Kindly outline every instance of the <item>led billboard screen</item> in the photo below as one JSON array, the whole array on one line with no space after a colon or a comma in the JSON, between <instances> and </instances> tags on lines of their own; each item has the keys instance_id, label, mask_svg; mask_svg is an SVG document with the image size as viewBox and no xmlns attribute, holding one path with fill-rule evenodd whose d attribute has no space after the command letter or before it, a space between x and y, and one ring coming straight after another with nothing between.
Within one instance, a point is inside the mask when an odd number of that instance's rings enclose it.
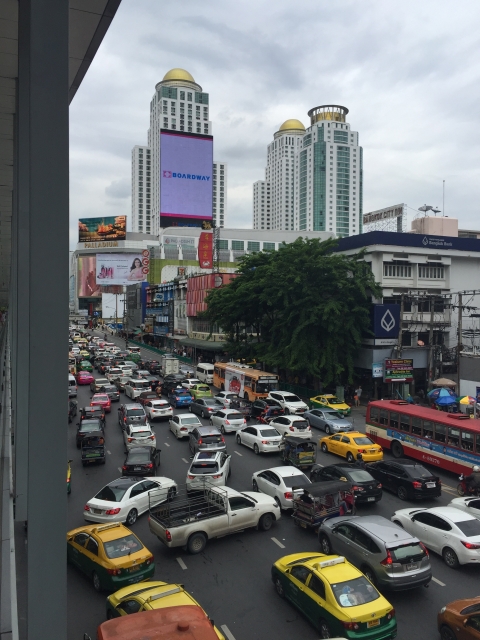
<instances>
[{"instance_id":1,"label":"led billboard screen","mask_svg":"<svg viewBox=\"0 0 480 640\"><path fill-rule=\"evenodd\" d=\"M180 132L162 130L160 134L160 227L177 226L201 226L204 221L212 222L212 206L213 190L212 186L213 164L213 136L190 135Z\"/></svg>"},{"instance_id":2,"label":"led billboard screen","mask_svg":"<svg viewBox=\"0 0 480 640\"><path fill-rule=\"evenodd\" d=\"M96 255L84 255L78 256L77 263L77 294L79 298L101 297L101 287L96 282Z\"/></svg>"},{"instance_id":3,"label":"led billboard screen","mask_svg":"<svg viewBox=\"0 0 480 640\"><path fill-rule=\"evenodd\" d=\"M96 259L96 284L101 286L114 285L127 285L147 281L149 270L149 251L145 250L138 254L131 253L127 254L105 253L97 254Z\"/></svg>"},{"instance_id":4,"label":"led billboard screen","mask_svg":"<svg viewBox=\"0 0 480 640\"><path fill-rule=\"evenodd\" d=\"M79 219L79 242L117 241L126 239L126 216L113 216L109 217L99 217L83 219Z\"/></svg>"}]
</instances>

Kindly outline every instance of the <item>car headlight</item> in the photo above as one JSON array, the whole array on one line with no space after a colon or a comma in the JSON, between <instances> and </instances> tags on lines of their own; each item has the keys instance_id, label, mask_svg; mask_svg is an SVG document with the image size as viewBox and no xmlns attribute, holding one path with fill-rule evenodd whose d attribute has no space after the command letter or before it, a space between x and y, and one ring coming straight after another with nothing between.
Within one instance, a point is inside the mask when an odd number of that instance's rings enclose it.
<instances>
[{"instance_id":1,"label":"car headlight","mask_svg":"<svg viewBox=\"0 0 480 640\"><path fill-rule=\"evenodd\" d=\"M446 606L444 606L440 609L439 613L442 614L446 611Z\"/></svg>"}]
</instances>

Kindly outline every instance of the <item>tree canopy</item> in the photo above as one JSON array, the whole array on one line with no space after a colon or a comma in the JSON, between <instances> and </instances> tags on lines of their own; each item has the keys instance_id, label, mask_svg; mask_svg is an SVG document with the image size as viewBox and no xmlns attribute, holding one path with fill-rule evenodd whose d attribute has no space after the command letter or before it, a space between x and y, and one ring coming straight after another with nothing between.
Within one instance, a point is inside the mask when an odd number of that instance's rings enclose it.
<instances>
[{"instance_id":1,"label":"tree canopy","mask_svg":"<svg viewBox=\"0 0 480 640\"><path fill-rule=\"evenodd\" d=\"M353 361L363 336L369 332L371 297L381 296L380 286L375 282L370 266L363 260L363 252L349 257L335 253L336 241L298 238L295 242L283 246L277 251L248 254L241 259L237 277L229 284L211 291L207 298L208 309L206 316L221 327L228 337L227 350L231 356L238 358L255 358L265 364L320 377L326 384L344 379L351 381L353 372Z\"/></svg>"}]
</instances>

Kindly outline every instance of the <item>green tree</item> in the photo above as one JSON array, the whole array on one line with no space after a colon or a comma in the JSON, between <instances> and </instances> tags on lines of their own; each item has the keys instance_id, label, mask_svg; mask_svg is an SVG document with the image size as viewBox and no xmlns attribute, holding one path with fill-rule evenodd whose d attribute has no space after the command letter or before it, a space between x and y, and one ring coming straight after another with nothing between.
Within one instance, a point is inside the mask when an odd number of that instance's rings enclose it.
<instances>
[{"instance_id":1,"label":"green tree","mask_svg":"<svg viewBox=\"0 0 480 640\"><path fill-rule=\"evenodd\" d=\"M277 252L264 252L246 255L240 262L237 277L229 284L211 291L207 298L208 310L205 316L220 325L228 336L227 350L234 358L256 358L270 366L276 366L296 372L318 376L326 383L352 379L354 358L363 336L369 332L371 296L381 296L381 289L375 281L369 265L364 262L362 252L350 257L335 253L336 241L298 238L294 243L282 246Z\"/></svg>"}]
</instances>

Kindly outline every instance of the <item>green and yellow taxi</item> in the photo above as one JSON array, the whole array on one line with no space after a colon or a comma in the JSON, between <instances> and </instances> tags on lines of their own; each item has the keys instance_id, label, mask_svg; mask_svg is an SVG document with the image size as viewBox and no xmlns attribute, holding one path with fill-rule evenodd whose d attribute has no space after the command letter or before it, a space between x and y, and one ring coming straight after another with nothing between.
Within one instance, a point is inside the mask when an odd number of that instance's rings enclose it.
<instances>
[{"instance_id":1,"label":"green and yellow taxi","mask_svg":"<svg viewBox=\"0 0 480 640\"><path fill-rule=\"evenodd\" d=\"M93 372L93 368L91 362L87 360L83 360L79 363L78 370L79 371L84 371Z\"/></svg>"},{"instance_id":2,"label":"green and yellow taxi","mask_svg":"<svg viewBox=\"0 0 480 640\"><path fill-rule=\"evenodd\" d=\"M310 399L311 407L314 408L327 408L332 409L345 416L351 414L351 408L346 402L342 401L332 394L322 394L324 395L319 395Z\"/></svg>"},{"instance_id":3,"label":"green and yellow taxi","mask_svg":"<svg viewBox=\"0 0 480 640\"><path fill-rule=\"evenodd\" d=\"M98 591L106 590L115 591L122 587L150 579L154 575L155 568L153 555L131 531L122 524L118 523L112 523L105 525L87 525L67 532L67 560L88 576L92 581L94 588Z\"/></svg>"},{"instance_id":4,"label":"green and yellow taxi","mask_svg":"<svg viewBox=\"0 0 480 640\"><path fill-rule=\"evenodd\" d=\"M84 350L80 350L79 355L84 359L82 360L87 360L89 361L91 357L91 354L87 351L83 349Z\"/></svg>"},{"instance_id":5,"label":"green and yellow taxi","mask_svg":"<svg viewBox=\"0 0 480 640\"><path fill-rule=\"evenodd\" d=\"M202 610L207 618L209 617L200 605L184 588L182 584L174 584L158 581L154 581L144 584L125 587L107 597L106 608L106 613L107 619L128 615L139 612L172 607L194 606ZM218 638L224 640L223 634L215 627L214 628Z\"/></svg>"},{"instance_id":6,"label":"green and yellow taxi","mask_svg":"<svg viewBox=\"0 0 480 640\"><path fill-rule=\"evenodd\" d=\"M193 384L188 390L195 400L199 398L206 397L213 397L213 395L210 388L207 384L203 383Z\"/></svg>"},{"instance_id":7,"label":"green and yellow taxi","mask_svg":"<svg viewBox=\"0 0 480 640\"><path fill-rule=\"evenodd\" d=\"M390 640L397 636L397 626L394 608L362 573L341 556L304 552L281 557L272 567L272 578L278 595L289 600L302 612L319 631L321 638L339 637L358 640Z\"/></svg>"}]
</instances>

